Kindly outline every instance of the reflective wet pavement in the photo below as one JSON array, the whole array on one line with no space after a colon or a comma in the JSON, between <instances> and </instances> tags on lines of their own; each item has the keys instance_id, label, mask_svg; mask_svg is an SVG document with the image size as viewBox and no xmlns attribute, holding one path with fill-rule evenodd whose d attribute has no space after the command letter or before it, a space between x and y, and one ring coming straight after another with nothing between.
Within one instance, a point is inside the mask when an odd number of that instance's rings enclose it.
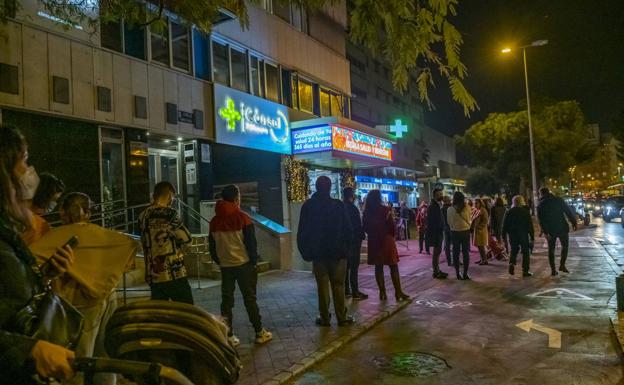
<instances>
[{"instance_id":1,"label":"reflective wet pavement","mask_svg":"<svg viewBox=\"0 0 624 385\"><path fill-rule=\"evenodd\" d=\"M295 385L326 384L515 384L624 384L624 373L619 354L620 348L610 327L609 316L613 311L614 279L621 269L618 265L619 245L624 245L624 231L618 222L573 233L568 268L572 273L551 277L544 245L539 241L532 261L533 278L522 278L518 266L515 276L508 276L506 262L496 262L488 266L470 266L473 281L467 282L451 279L436 282L415 294L411 305L342 349L295 381ZM423 280L430 280L430 275L414 273Z\"/></svg>"}]
</instances>

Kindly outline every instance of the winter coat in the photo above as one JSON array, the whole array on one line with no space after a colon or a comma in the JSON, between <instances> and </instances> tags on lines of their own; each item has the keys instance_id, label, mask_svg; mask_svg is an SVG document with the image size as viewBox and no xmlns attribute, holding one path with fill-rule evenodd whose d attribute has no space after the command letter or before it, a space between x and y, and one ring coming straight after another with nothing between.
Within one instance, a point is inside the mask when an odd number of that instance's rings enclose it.
<instances>
[{"instance_id":1,"label":"winter coat","mask_svg":"<svg viewBox=\"0 0 624 385\"><path fill-rule=\"evenodd\" d=\"M347 212L351 226L352 232L351 239L353 243L357 243L361 244L361 241L365 239L365 233L363 229L361 215L359 210L354 203L348 202L344 202L345 208Z\"/></svg>"},{"instance_id":2,"label":"winter coat","mask_svg":"<svg viewBox=\"0 0 624 385\"><path fill-rule=\"evenodd\" d=\"M10 383L14 385L28 385L36 383L29 377L35 373L35 369L30 358L30 354L37 340L21 334L11 331L11 323L13 316L28 303L33 295L39 292L39 282L31 266L35 263L35 259L17 234L4 219L0 219L0 277L0 372L2 376L0 383Z\"/></svg>"},{"instance_id":3,"label":"winter coat","mask_svg":"<svg viewBox=\"0 0 624 385\"><path fill-rule=\"evenodd\" d=\"M445 227L445 222L443 218L442 208L438 202L432 200L432 201L428 207L427 214L427 236L432 235L431 239L433 239L435 235L442 235L444 231Z\"/></svg>"},{"instance_id":4,"label":"winter coat","mask_svg":"<svg viewBox=\"0 0 624 385\"><path fill-rule=\"evenodd\" d=\"M507 209L503 206L495 206L491 209L490 226L494 234L495 235L500 236L502 232L503 222L505 215Z\"/></svg>"},{"instance_id":5,"label":"winter coat","mask_svg":"<svg viewBox=\"0 0 624 385\"><path fill-rule=\"evenodd\" d=\"M537 209L537 214L542 231L546 234L551 235L561 235L569 233L569 226L566 220L566 217L571 223L576 224L576 218L562 198L557 197L549 193L545 196L541 197Z\"/></svg>"},{"instance_id":6,"label":"winter coat","mask_svg":"<svg viewBox=\"0 0 624 385\"><path fill-rule=\"evenodd\" d=\"M487 245L489 238L488 230L489 216L487 210L484 208L480 208L475 218L473 219L474 223L474 245L478 247Z\"/></svg>"},{"instance_id":7,"label":"winter coat","mask_svg":"<svg viewBox=\"0 0 624 385\"><path fill-rule=\"evenodd\" d=\"M471 226L471 209L466 204L460 213L454 206L449 206L447 210L447 223L451 231L457 231L455 232L464 231L469 231Z\"/></svg>"},{"instance_id":8,"label":"winter coat","mask_svg":"<svg viewBox=\"0 0 624 385\"><path fill-rule=\"evenodd\" d=\"M219 200L216 205L215 210L216 215L212 219L210 223L209 238L209 247L212 259L222 267L234 267L243 265L250 262L256 266L258 257L257 250L257 244L254 226L249 216L240 209L235 203L223 200Z\"/></svg>"},{"instance_id":9,"label":"winter coat","mask_svg":"<svg viewBox=\"0 0 624 385\"><path fill-rule=\"evenodd\" d=\"M382 206L372 213L365 212L363 218L363 224L364 230L368 236L368 265L393 265L397 263L399 259L395 239L396 229L393 215L390 208Z\"/></svg>"},{"instance_id":10,"label":"winter coat","mask_svg":"<svg viewBox=\"0 0 624 385\"><path fill-rule=\"evenodd\" d=\"M344 204L339 200L331 198L329 194L321 194L317 192L303 204L300 215L297 237L298 248L305 261L336 260L346 258L352 239L353 230Z\"/></svg>"},{"instance_id":11,"label":"winter coat","mask_svg":"<svg viewBox=\"0 0 624 385\"><path fill-rule=\"evenodd\" d=\"M502 233L503 237L509 237L510 240L518 241L525 240L534 241L534 230L531 216L529 210L525 207L514 207L505 213L502 228Z\"/></svg>"}]
</instances>

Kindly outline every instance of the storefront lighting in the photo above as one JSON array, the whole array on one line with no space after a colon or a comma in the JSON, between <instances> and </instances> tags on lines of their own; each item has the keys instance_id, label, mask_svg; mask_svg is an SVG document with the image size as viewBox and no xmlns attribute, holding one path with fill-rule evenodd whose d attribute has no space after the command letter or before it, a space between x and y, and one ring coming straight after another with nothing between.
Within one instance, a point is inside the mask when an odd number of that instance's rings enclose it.
<instances>
[{"instance_id":1,"label":"storefront lighting","mask_svg":"<svg viewBox=\"0 0 624 385\"><path fill-rule=\"evenodd\" d=\"M184 139L182 137L178 137L177 140L177 141L181 141Z\"/></svg>"},{"instance_id":2,"label":"storefront lighting","mask_svg":"<svg viewBox=\"0 0 624 385\"><path fill-rule=\"evenodd\" d=\"M171 143L171 140L167 139L164 139L163 142L169 144L167 143Z\"/></svg>"}]
</instances>

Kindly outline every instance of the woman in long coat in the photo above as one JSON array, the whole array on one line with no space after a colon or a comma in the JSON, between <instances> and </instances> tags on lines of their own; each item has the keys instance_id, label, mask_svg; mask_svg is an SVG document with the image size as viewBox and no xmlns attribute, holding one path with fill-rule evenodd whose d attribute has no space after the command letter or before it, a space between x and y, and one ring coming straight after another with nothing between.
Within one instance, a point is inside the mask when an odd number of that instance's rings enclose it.
<instances>
[{"instance_id":1,"label":"woman in long coat","mask_svg":"<svg viewBox=\"0 0 624 385\"><path fill-rule=\"evenodd\" d=\"M404 293L401 288L398 266L399 259L395 239L395 223L392 210L382 204L381 195L380 190L372 190L367 194L363 218L363 227L368 236L368 265L375 265L375 276L379 289L380 300L386 300L387 298L385 287L385 282L383 268L384 265L389 266L393 285L395 289L395 297L397 301L407 300L410 297Z\"/></svg>"},{"instance_id":2,"label":"woman in long coat","mask_svg":"<svg viewBox=\"0 0 624 385\"><path fill-rule=\"evenodd\" d=\"M474 240L474 245L479 249L480 258L479 265L486 265L488 264L485 247L487 246L489 237L488 231L489 217L488 211L482 199L475 199L475 209L478 210L476 217L473 218L474 234L473 238Z\"/></svg>"}]
</instances>

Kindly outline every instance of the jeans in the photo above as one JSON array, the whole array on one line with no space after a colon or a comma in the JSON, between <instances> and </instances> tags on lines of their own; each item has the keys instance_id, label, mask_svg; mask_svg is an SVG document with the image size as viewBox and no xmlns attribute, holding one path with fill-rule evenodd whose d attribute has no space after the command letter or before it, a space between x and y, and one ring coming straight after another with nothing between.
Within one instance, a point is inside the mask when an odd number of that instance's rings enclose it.
<instances>
[{"instance_id":1,"label":"jeans","mask_svg":"<svg viewBox=\"0 0 624 385\"><path fill-rule=\"evenodd\" d=\"M170 281L158 283L153 283L150 285L151 289L151 300L169 300L191 304L194 304L191 288L187 278L181 278Z\"/></svg>"},{"instance_id":2,"label":"jeans","mask_svg":"<svg viewBox=\"0 0 624 385\"><path fill-rule=\"evenodd\" d=\"M338 322L343 322L346 318L345 295L345 283L346 267L347 263L346 259L336 259L330 260L325 259L313 261L313 272L315 276L317 284L320 317L322 321L327 322L330 318L329 310L330 294L330 286L331 289L336 317Z\"/></svg>"},{"instance_id":3,"label":"jeans","mask_svg":"<svg viewBox=\"0 0 624 385\"><path fill-rule=\"evenodd\" d=\"M522 266L523 272L528 272L530 267L530 261L529 242L528 238L524 237L519 239L510 238L510 253L511 251L510 260L510 264L515 266L517 258L518 252L521 251L522 255Z\"/></svg>"},{"instance_id":4,"label":"jeans","mask_svg":"<svg viewBox=\"0 0 624 385\"><path fill-rule=\"evenodd\" d=\"M463 258L464 273L467 273L470 261L470 230L464 231L452 231L453 258L453 262L455 267L456 272L459 273L459 256L461 251Z\"/></svg>"},{"instance_id":5,"label":"jeans","mask_svg":"<svg viewBox=\"0 0 624 385\"><path fill-rule=\"evenodd\" d=\"M244 305L246 309L249 319L253 326L255 331L258 332L262 329L261 317L257 303L256 291L257 283L257 272L256 267L250 263L234 267L221 267L222 284L221 287L222 291L221 314L232 331L232 311L234 304L234 295L236 282L243 297Z\"/></svg>"},{"instance_id":6,"label":"jeans","mask_svg":"<svg viewBox=\"0 0 624 385\"><path fill-rule=\"evenodd\" d=\"M360 262L361 241L354 243L351 247L349 255L347 259L347 265L345 281L345 287L347 293L358 294L359 292L358 273Z\"/></svg>"},{"instance_id":7,"label":"jeans","mask_svg":"<svg viewBox=\"0 0 624 385\"><path fill-rule=\"evenodd\" d=\"M556 270L555 263L555 252L556 242L558 238L561 245L561 253L560 266L565 266L568 254L569 242L569 236L568 232L563 234L549 234L547 239L548 245L548 251L549 263L552 270Z\"/></svg>"},{"instance_id":8,"label":"jeans","mask_svg":"<svg viewBox=\"0 0 624 385\"><path fill-rule=\"evenodd\" d=\"M427 254L429 251L429 244L426 235L426 231L419 231L419 252L422 253L423 249L423 244Z\"/></svg>"},{"instance_id":9,"label":"jeans","mask_svg":"<svg viewBox=\"0 0 624 385\"><path fill-rule=\"evenodd\" d=\"M445 230L444 233L444 251L447 262L450 266L452 264L452 260L451 247L452 242L451 231L449 230Z\"/></svg>"}]
</instances>

